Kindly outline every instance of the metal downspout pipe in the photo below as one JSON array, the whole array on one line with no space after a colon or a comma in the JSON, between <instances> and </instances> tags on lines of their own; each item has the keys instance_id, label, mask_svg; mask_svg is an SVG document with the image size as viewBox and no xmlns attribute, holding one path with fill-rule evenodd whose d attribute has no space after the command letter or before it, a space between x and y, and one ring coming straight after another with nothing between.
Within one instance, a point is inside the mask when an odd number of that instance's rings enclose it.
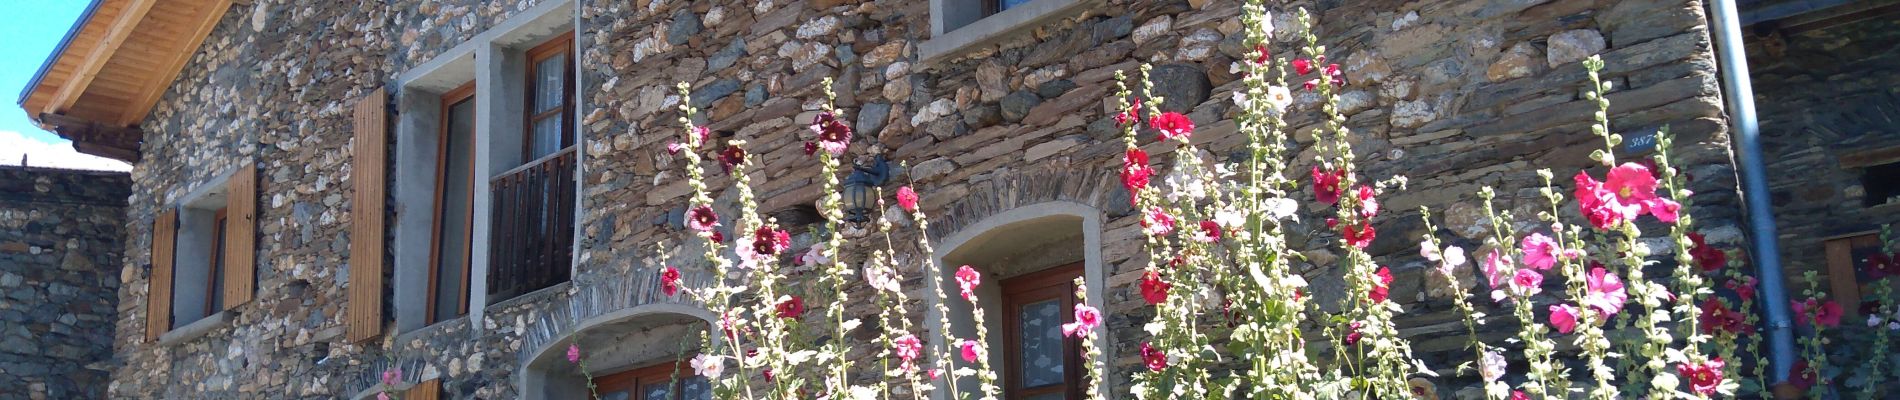
<instances>
[{"instance_id":1,"label":"metal downspout pipe","mask_svg":"<svg viewBox=\"0 0 1900 400\"><path fill-rule=\"evenodd\" d=\"M1793 327L1791 323L1782 267L1762 154L1753 93L1740 27L1740 14L1734 0L1710 0L1713 19L1711 29L1715 41L1729 119L1732 124L1743 198L1748 222L1750 247L1757 269L1757 278L1768 325L1768 348L1770 352L1772 383L1785 382L1794 363Z\"/></svg>"}]
</instances>

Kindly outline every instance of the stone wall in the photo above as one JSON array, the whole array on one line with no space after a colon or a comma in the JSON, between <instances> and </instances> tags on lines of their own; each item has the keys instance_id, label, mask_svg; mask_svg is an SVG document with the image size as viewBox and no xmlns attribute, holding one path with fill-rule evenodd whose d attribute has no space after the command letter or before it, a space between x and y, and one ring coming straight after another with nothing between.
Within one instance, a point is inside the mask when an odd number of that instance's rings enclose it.
<instances>
[{"instance_id":1,"label":"stone wall","mask_svg":"<svg viewBox=\"0 0 1900 400\"><path fill-rule=\"evenodd\" d=\"M482 321L445 323L400 335L391 348L347 343L342 336L351 205L349 102L538 1L406 0L343 6L259 0L228 13L143 125L147 133L125 224L127 239L113 397L270 398L348 398L372 387L383 367L400 366L412 377L440 377L450 398L515 398L528 366L592 321L632 310L688 308L658 296L651 278L660 248L690 267L676 225L688 187L666 143L680 136L672 85L688 81L708 125L746 142L761 169L752 176L765 209L791 223L820 195L812 162L800 149L828 76L845 114L860 131L851 158L881 152L908 164L897 181L915 181L938 239L1008 209L1046 201L1069 201L1100 209L1113 386L1124 387L1147 313L1130 286L1142 268L1139 230L1112 175L1122 147L1104 104L1114 72L1152 61L1165 108L1189 113L1204 130L1195 135L1224 160L1237 145L1228 94L1237 84L1228 64L1243 54L1235 2L1115 0L981 49L943 60L918 60L917 48L928 30L928 1L577 0L583 167L577 272L574 282L486 307ZM1400 276L1392 292L1411 313L1403 323L1427 361L1448 371L1462 360L1458 341L1438 339L1455 324L1446 301L1425 294L1424 264L1416 255L1417 205L1433 205L1453 243L1474 248L1484 226L1471 204L1480 186L1498 186L1502 204L1528 219L1536 205L1536 167L1572 171L1599 142L1587 129L1592 108L1580 99L1583 55L1605 53L1618 131L1640 132L1668 123L1679 136L1677 152L1697 179L1697 218L1705 227L1735 231L1734 182L1700 2L1679 0L1371 1L1299 3L1317 11L1322 33L1349 79L1344 104L1367 178L1411 175L1410 190L1389 196L1374 249ZM169 347L142 339L151 222L157 210L221 172L249 161L260 167L258 297L211 334ZM1324 228L1313 224L1294 233L1309 260L1331 260ZM1308 265L1315 286L1339 286L1331 271ZM1302 126L1313 123L1313 98L1296 104ZM853 303L846 313L868 317L878 311L868 303ZM812 242L809 226L794 224L799 249ZM917 292L924 282L912 262L905 285ZM924 315L921 294L904 309L915 318ZM1149 151L1164 161L1173 147L1154 144ZM928 257L906 247L906 261Z\"/></svg>"},{"instance_id":2,"label":"stone wall","mask_svg":"<svg viewBox=\"0 0 1900 400\"><path fill-rule=\"evenodd\" d=\"M0 166L0 400L102 398L113 364L112 341L120 277L113 268L122 259L124 206L131 185L126 173Z\"/></svg>"},{"instance_id":3,"label":"stone wall","mask_svg":"<svg viewBox=\"0 0 1900 400\"><path fill-rule=\"evenodd\" d=\"M1893 51L1900 38L1900 23L1888 18L1876 18L1854 23L1792 33L1782 32L1749 37L1750 72L1754 80L1764 153L1783 259L1792 287L1801 288L1801 272L1814 269L1826 275L1825 238L1880 229L1880 225L1900 222L1900 204L1869 205L1862 177L1866 165L1847 164L1857 158L1879 163L1900 162L1899 156L1866 157L1884 150L1890 155L1900 144L1900 127L1893 122L1900 113L1900 56Z\"/></svg>"}]
</instances>

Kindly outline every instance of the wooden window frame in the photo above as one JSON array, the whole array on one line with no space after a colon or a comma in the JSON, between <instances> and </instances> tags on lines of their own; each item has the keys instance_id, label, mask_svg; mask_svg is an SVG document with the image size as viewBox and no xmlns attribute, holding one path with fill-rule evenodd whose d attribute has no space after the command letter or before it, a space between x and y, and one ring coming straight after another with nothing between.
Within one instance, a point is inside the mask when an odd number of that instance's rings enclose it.
<instances>
[{"instance_id":1,"label":"wooden window frame","mask_svg":"<svg viewBox=\"0 0 1900 400\"><path fill-rule=\"evenodd\" d=\"M678 400L682 393L682 384L689 378L695 375L686 361L692 357L684 357L677 360L665 362L615 373L595 379L596 388L599 392L610 393L623 390L631 394L627 400L656 400L643 398L642 388L650 384L671 381L672 387L669 392L675 398L658 400ZM675 377L681 378L674 382Z\"/></svg>"},{"instance_id":2,"label":"wooden window frame","mask_svg":"<svg viewBox=\"0 0 1900 400\"><path fill-rule=\"evenodd\" d=\"M525 80L524 107L524 119L522 149L524 164L534 162L538 159L533 153L533 145L536 141L534 126L539 121L557 116L562 117L561 131L563 136L557 149L546 156L559 155L560 150L573 145L575 140L574 100L575 64L573 57L574 51L574 32L570 31L549 39L527 50L524 55L527 60ZM564 60L563 93L561 103L558 109L537 113L535 99L537 94L538 72L539 62L561 55L568 57Z\"/></svg>"},{"instance_id":3,"label":"wooden window frame","mask_svg":"<svg viewBox=\"0 0 1900 400\"><path fill-rule=\"evenodd\" d=\"M441 322L436 312L442 256L441 245L444 239L442 233L444 223L443 212L447 174L447 165L451 131L451 111L455 106L467 101L479 101L474 98L477 83L471 81L441 95L438 119L438 146L436 154L434 198L432 209L433 223L431 229L430 254L428 268L428 286L424 320L425 325ZM470 210L463 220L470 229L470 233L461 239L470 244L467 256L460 267L462 271L458 287L458 315L466 315L469 311L469 286L471 270L469 263L474 251L472 239L474 192L475 182L473 168L466 178L470 189L466 195ZM474 146L470 146L470 161L474 160Z\"/></svg>"},{"instance_id":4,"label":"wooden window frame","mask_svg":"<svg viewBox=\"0 0 1900 400\"><path fill-rule=\"evenodd\" d=\"M1881 248L1885 245L1880 239L1878 231L1869 231L1828 237L1823 240L1826 260L1827 272L1832 298L1841 304L1845 316L1860 316L1860 307L1862 299L1863 285L1870 285L1880 281L1874 280L1863 281L1861 277L1864 271L1860 270L1864 260L1855 259L1853 253L1855 249L1867 246Z\"/></svg>"},{"instance_id":5,"label":"wooden window frame","mask_svg":"<svg viewBox=\"0 0 1900 400\"><path fill-rule=\"evenodd\" d=\"M223 254L225 248L227 215L228 208L219 208L214 212L212 231L210 235L210 248L207 266L207 279L204 306L204 315L209 316L214 314L224 308L222 302L223 280L225 272L225 258ZM173 290L174 297L178 292Z\"/></svg>"},{"instance_id":6,"label":"wooden window frame","mask_svg":"<svg viewBox=\"0 0 1900 400\"><path fill-rule=\"evenodd\" d=\"M1065 363L1063 385L1050 388L1027 389L1023 387L1022 355L1020 351L1021 341L1018 336L1021 331L1020 308L1026 305L1056 299L1061 300L1061 311L1073 310L1077 302L1074 280L1081 277L1084 271L1082 262L1050 268L1001 281L1004 342L1005 397L1014 399L1043 394L1062 393L1066 399L1083 399L1082 359L1080 355L1080 339L1064 336L1062 350ZM1059 311L1060 323L1070 323L1073 319L1073 313Z\"/></svg>"}]
</instances>

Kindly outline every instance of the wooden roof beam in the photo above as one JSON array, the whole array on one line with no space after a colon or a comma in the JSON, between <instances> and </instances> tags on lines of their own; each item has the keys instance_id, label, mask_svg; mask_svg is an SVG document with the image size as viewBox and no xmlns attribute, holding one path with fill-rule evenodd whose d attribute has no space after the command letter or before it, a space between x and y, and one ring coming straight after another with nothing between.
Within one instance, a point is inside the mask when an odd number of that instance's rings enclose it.
<instances>
[{"instance_id":1,"label":"wooden roof beam","mask_svg":"<svg viewBox=\"0 0 1900 400\"><path fill-rule=\"evenodd\" d=\"M200 14L203 15L182 46L172 48L180 49L165 65L155 70L160 73L151 76L137 95L132 98L131 107L123 109L115 122L121 125L135 125L142 121L159 99L166 91L192 57L196 54L204 41L233 4L233 0L202 0L201 6L211 8Z\"/></svg>"},{"instance_id":2,"label":"wooden roof beam","mask_svg":"<svg viewBox=\"0 0 1900 400\"><path fill-rule=\"evenodd\" d=\"M106 125L98 122L66 115L47 113L43 113L38 116L39 121L61 136L72 141L76 150L82 153L115 159L136 164L140 158L140 146L143 136L142 130L136 127Z\"/></svg>"},{"instance_id":3,"label":"wooden roof beam","mask_svg":"<svg viewBox=\"0 0 1900 400\"><path fill-rule=\"evenodd\" d=\"M132 3L120 12L101 42L94 46L77 67L76 71L61 87L50 102L40 111L44 113L56 113L63 112L73 106L107 62L127 40L129 36L143 20L158 0L132 0Z\"/></svg>"}]
</instances>

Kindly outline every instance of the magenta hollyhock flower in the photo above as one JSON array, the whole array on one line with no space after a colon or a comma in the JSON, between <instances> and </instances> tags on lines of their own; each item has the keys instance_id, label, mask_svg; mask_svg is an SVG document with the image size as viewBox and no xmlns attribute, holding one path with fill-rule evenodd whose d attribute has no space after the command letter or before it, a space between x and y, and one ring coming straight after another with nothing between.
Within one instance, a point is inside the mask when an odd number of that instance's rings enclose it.
<instances>
[{"instance_id":1,"label":"magenta hollyhock flower","mask_svg":"<svg viewBox=\"0 0 1900 400\"><path fill-rule=\"evenodd\" d=\"M1833 300L1828 300L1817 305L1813 299L1803 301L1791 301L1791 308L1799 318L1797 323L1803 325L1818 321L1823 326L1831 328L1839 326L1843 313L1841 305Z\"/></svg>"},{"instance_id":2,"label":"magenta hollyhock flower","mask_svg":"<svg viewBox=\"0 0 1900 400\"><path fill-rule=\"evenodd\" d=\"M1387 267L1381 266L1374 273L1373 285L1368 293L1369 300L1375 303L1380 303L1386 301L1389 295L1389 286L1393 281L1393 277Z\"/></svg>"},{"instance_id":3,"label":"magenta hollyhock flower","mask_svg":"<svg viewBox=\"0 0 1900 400\"><path fill-rule=\"evenodd\" d=\"M1169 215L1159 207L1151 207L1144 215L1141 224L1145 233L1151 236L1162 236L1173 232L1175 223L1173 217Z\"/></svg>"},{"instance_id":4,"label":"magenta hollyhock flower","mask_svg":"<svg viewBox=\"0 0 1900 400\"><path fill-rule=\"evenodd\" d=\"M1305 75L1311 73L1313 70L1313 63L1311 59L1299 58L1292 61L1291 64L1294 70L1297 75Z\"/></svg>"},{"instance_id":5,"label":"magenta hollyhock flower","mask_svg":"<svg viewBox=\"0 0 1900 400\"><path fill-rule=\"evenodd\" d=\"M1586 292L1583 301L1583 305L1601 314L1603 318L1607 319L1619 313L1627 301L1628 295L1625 291L1625 285L1617 275L1600 266L1596 266L1588 273L1585 284Z\"/></svg>"},{"instance_id":6,"label":"magenta hollyhock flower","mask_svg":"<svg viewBox=\"0 0 1900 400\"><path fill-rule=\"evenodd\" d=\"M718 161L720 162L725 172L730 173L733 168L745 162L745 158L747 154L745 150L737 146L727 145L717 156Z\"/></svg>"},{"instance_id":7,"label":"magenta hollyhock flower","mask_svg":"<svg viewBox=\"0 0 1900 400\"><path fill-rule=\"evenodd\" d=\"M1624 163L1611 169L1606 176L1605 189L1615 194L1616 198L1626 204L1638 204L1657 197L1656 193L1658 182L1649 167L1636 163Z\"/></svg>"},{"instance_id":8,"label":"magenta hollyhock flower","mask_svg":"<svg viewBox=\"0 0 1900 400\"><path fill-rule=\"evenodd\" d=\"M1716 356L1700 364L1691 364L1685 363L1677 365L1677 373L1688 381L1691 391L1704 396L1710 396L1716 393L1718 387L1723 380L1723 368L1725 364L1721 357Z\"/></svg>"},{"instance_id":9,"label":"magenta hollyhock flower","mask_svg":"<svg viewBox=\"0 0 1900 400\"><path fill-rule=\"evenodd\" d=\"M785 319L800 319L807 309L801 297L797 296L789 296L789 298L778 303L775 307L776 316Z\"/></svg>"},{"instance_id":10,"label":"magenta hollyhock flower","mask_svg":"<svg viewBox=\"0 0 1900 400\"><path fill-rule=\"evenodd\" d=\"M1321 203L1336 204L1341 193L1341 181L1344 176L1343 171L1329 171L1320 169L1318 166L1313 166L1312 171L1313 189L1315 193L1316 200Z\"/></svg>"},{"instance_id":11,"label":"magenta hollyhock flower","mask_svg":"<svg viewBox=\"0 0 1900 400\"><path fill-rule=\"evenodd\" d=\"M1115 119L1118 126L1124 126L1139 122L1139 118L1142 101L1139 97L1132 100L1128 109L1115 115Z\"/></svg>"},{"instance_id":12,"label":"magenta hollyhock flower","mask_svg":"<svg viewBox=\"0 0 1900 400\"><path fill-rule=\"evenodd\" d=\"M1521 390L1513 390L1510 396L1509 400L1529 400L1530 398L1526 393Z\"/></svg>"},{"instance_id":13,"label":"magenta hollyhock flower","mask_svg":"<svg viewBox=\"0 0 1900 400\"><path fill-rule=\"evenodd\" d=\"M1343 228L1343 237L1348 244L1360 249L1364 249L1368 247L1376 237L1376 231L1373 227L1370 222L1362 222L1356 225L1348 225Z\"/></svg>"},{"instance_id":14,"label":"magenta hollyhock flower","mask_svg":"<svg viewBox=\"0 0 1900 400\"><path fill-rule=\"evenodd\" d=\"M1100 315L1099 310L1086 304L1076 304L1074 308L1074 322L1063 325L1064 336L1073 336L1079 338L1091 334L1094 329L1100 325Z\"/></svg>"},{"instance_id":15,"label":"magenta hollyhock flower","mask_svg":"<svg viewBox=\"0 0 1900 400\"><path fill-rule=\"evenodd\" d=\"M1204 243L1211 243L1218 242L1222 236L1222 230L1219 224L1214 221L1208 220L1203 220L1198 225L1199 229L1192 235L1193 240Z\"/></svg>"},{"instance_id":16,"label":"magenta hollyhock flower","mask_svg":"<svg viewBox=\"0 0 1900 400\"><path fill-rule=\"evenodd\" d=\"M382 392L377 394L376 398L378 399L376 400L391 400L391 398L387 392Z\"/></svg>"},{"instance_id":17,"label":"magenta hollyhock flower","mask_svg":"<svg viewBox=\"0 0 1900 400\"><path fill-rule=\"evenodd\" d=\"M1580 319L1580 311L1576 306L1568 304L1558 304L1549 306L1550 315L1549 320L1550 325L1556 329L1559 333L1568 334L1573 332Z\"/></svg>"},{"instance_id":18,"label":"magenta hollyhock flower","mask_svg":"<svg viewBox=\"0 0 1900 400\"><path fill-rule=\"evenodd\" d=\"M1341 338L1343 344L1349 346L1355 345L1363 339L1362 329L1364 325L1363 322L1357 321L1353 321L1348 325L1347 334Z\"/></svg>"},{"instance_id":19,"label":"magenta hollyhock flower","mask_svg":"<svg viewBox=\"0 0 1900 400\"><path fill-rule=\"evenodd\" d=\"M1543 274L1533 269L1526 268L1517 270L1510 282L1510 287L1514 296L1521 297L1528 297L1536 294L1540 291L1542 282L1544 278Z\"/></svg>"},{"instance_id":20,"label":"magenta hollyhock flower","mask_svg":"<svg viewBox=\"0 0 1900 400\"><path fill-rule=\"evenodd\" d=\"M1653 216L1662 222L1672 224L1676 222L1681 208L1680 204L1670 199L1666 198L1658 197L1642 203L1645 212Z\"/></svg>"},{"instance_id":21,"label":"magenta hollyhock flower","mask_svg":"<svg viewBox=\"0 0 1900 400\"><path fill-rule=\"evenodd\" d=\"M1149 122L1150 126L1158 130L1159 134L1162 139L1186 139L1192 134L1195 127L1193 121L1185 115L1174 112L1166 112L1150 118Z\"/></svg>"},{"instance_id":22,"label":"magenta hollyhock flower","mask_svg":"<svg viewBox=\"0 0 1900 400\"><path fill-rule=\"evenodd\" d=\"M1799 359L1790 368L1790 374L1787 382L1802 390L1807 390L1817 383L1821 381L1818 369L1811 366L1808 360L1804 359Z\"/></svg>"},{"instance_id":23,"label":"magenta hollyhock flower","mask_svg":"<svg viewBox=\"0 0 1900 400\"><path fill-rule=\"evenodd\" d=\"M914 335L907 334L894 340L893 341L893 352L900 360L906 370L910 369L914 360L920 357L922 348L921 340Z\"/></svg>"},{"instance_id":24,"label":"magenta hollyhock flower","mask_svg":"<svg viewBox=\"0 0 1900 400\"><path fill-rule=\"evenodd\" d=\"M1504 267L1512 263L1512 259L1498 250L1493 249L1487 257L1484 263L1484 271L1489 286L1495 287L1499 287L1503 285L1504 278L1503 273Z\"/></svg>"},{"instance_id":25,"label":"magenta hollyhock flower","mask_svg":"<svg viewBox=\"0 0 1900 400\"><path fill-rule=\"evenodd\" d=\"M1257 65L1265 65L1271 56L1270 52L1264 44L1256 44L1254 49L1256 52L1256 56L1253 60L1253 63Z\"/></svg>"},{"instance_id":26,"label":"magenta hollyhock flower","mask_svg":"<svg viewBox=\"0 0 1900 400\"><path fill-rule=\"evenodd\" d=\"M1171 284L1160 279L1159 274L1153 271L1148 271L1143 276L1140 282L1140 293L1143 299L1150 305L1156 305L1165 301L1171 288Z\"/></svg>"},{"instance_id":27,"label":"magenta hollyhock flower","mask_svg":"<svg viewBox=\"0 0 1900 400\"><path fill-rule=\"evenodd\" d=\"M581 356L581 351L577 344L571 344L567 350L566 356L570 363L579 363Z\"/></svg>"},{"instance_id":28,"label":"magenta hollyhock flower","mask_svg":"<svg viewBox=\"0 0 1900 400\"><path fill-rule=\"evenodd\" d=\"M1168 366L1168 356L1163 352L1156 349L1148 342L1144 342L1140 348L1140 355L1145 365L1152 371L1162 371Z\"/></svg>"},{"instance_id":29,"label":"magenta hollyhock flower","mask_svg":"<svg viewBox=\"0 0 1900 400\"><path fill-rule=\"evenodd\" d=\"M955 278L959 286L960 293L965 300L973 301L974 291L981 283L981 273L969 265L964 265L959 268L955 274Z\"/></svg>"},{"instance_id":30,"label":"magenta hollyhock flower","mask_svg":"<svg viewBox=\"0 0 1900 400\"><path fill-rule=\"evenodd\" d=\"M1154 171L1149 164L1149 157L1147 153L1139 148L1131 147L1125 153L1121 177L1123 186L1130 192L1130 203L1134 204L1141 189L1146 188L1150 183Z\"/></svg>"},{"instance_id":31,"label":"magenta hollyhock flower","mask_svg":"<svg viewBox=\"0 0 1900 400\"><path fill-rule=\"evenodd\" d=\"M966 340L961 341L960 345L962 358L967 362L975 363L980 354L981 346L976 340Z\"/></svg>"},{"instance_id":32,"label":"magenta hollyhock flower","mask_svg":"<svg viewBox=\"0 0 1900 400\"><path fill-rule=\"evenodd\" d=\"M680 285L681 275L678 269L672 266L665 266L660 271L660 277L661 289L664 294L669 297L675 296L680 289Z\"/></svg>"},{"instance_id":33,"label":"magenta hollyhock flower","mask_svg":"<svg viewBox=\"0 0 1900 400\"><path fill-rule=\"evenodd\" d=\"M392 367L385 370L382 375L382 383L386 386L395 386L401 382L403 374L401 369Z\"/></svg>"},{"instance_id":34,"label":"magenta hollyhock flower","mask_svg":"<svg viewBox=\"0 0 1900 400\"><path fill-rule=\"evenodd\" d=\"M1362 219L1371 219L1378 214L1380 205L1376 198L1376 191L1371 187L1361 185L1356 190L1356 196L1360 203L1360 208L1359 213Z\"/></svg>"},{"instance_id":35,"label":"magenta hollyhock flower","mask_svg":"<svg viewBox=\"0 0 1900 400\"><path fill-rule=\"evenodd\" d=\"M815 117L810 129L818 135L815 147L810 145L808 148L821 148L833 155L840 155L846 150L853 134L851 128L838 119L834 113L824 112Z\"/></svg>"},{"instance_id":36,"label":"magenta hollyhock flower","mask_svg":"<svg viewBox=\"0 0 1900 400\"><path fill-rule=\"evenodd\" d=\"M1520 245L1523 252L1524 262L1527 266L1540 270L1547 270L1554 266L1558 257L1563 251L1555 240L1540 233L1533 233L1523 240Z\"/></svg>"},{"instance_id":37,"label":"magenta hollyhock flower","mask_svg":"<svg viewBox=\"0 0 1900 400\"><path fill-rule=\"evenodd\" d=\"M1643 206L1639 203L1625 202L1617 196L1615 191L1610 189L1603 183L1595 180L1582 170L1574 178L1577 185L1574 195L1578 199L1580 210L1591 223L1599 229L1608 229L1633 219L1642 212Z\"/></svg>"},{"instance_id":38,"label":"magenta hollyhock flower","mask_svg":"<svg viewBox=\"0 0 1900 400\"><path fill-rule=\"evenodd\" d=\"M916 212L919 198L916 192L909 186L901 186L896 193L896 198L898 203L902 209L908 212Z\"/></svg>"},{"instance_id":39,"label":"magenta hollyhock flower","mask_svg":"<svg viewBox=\"0 0 1900 400\"><path fill-rule=\"evenodd\" d=\"M702 232L707 232L712 230L716 227L720 226L719 218L712 208L707 205L701 205L689 210L687 217L687 224L691 229Z\"/></svg>"}]
</instances>

